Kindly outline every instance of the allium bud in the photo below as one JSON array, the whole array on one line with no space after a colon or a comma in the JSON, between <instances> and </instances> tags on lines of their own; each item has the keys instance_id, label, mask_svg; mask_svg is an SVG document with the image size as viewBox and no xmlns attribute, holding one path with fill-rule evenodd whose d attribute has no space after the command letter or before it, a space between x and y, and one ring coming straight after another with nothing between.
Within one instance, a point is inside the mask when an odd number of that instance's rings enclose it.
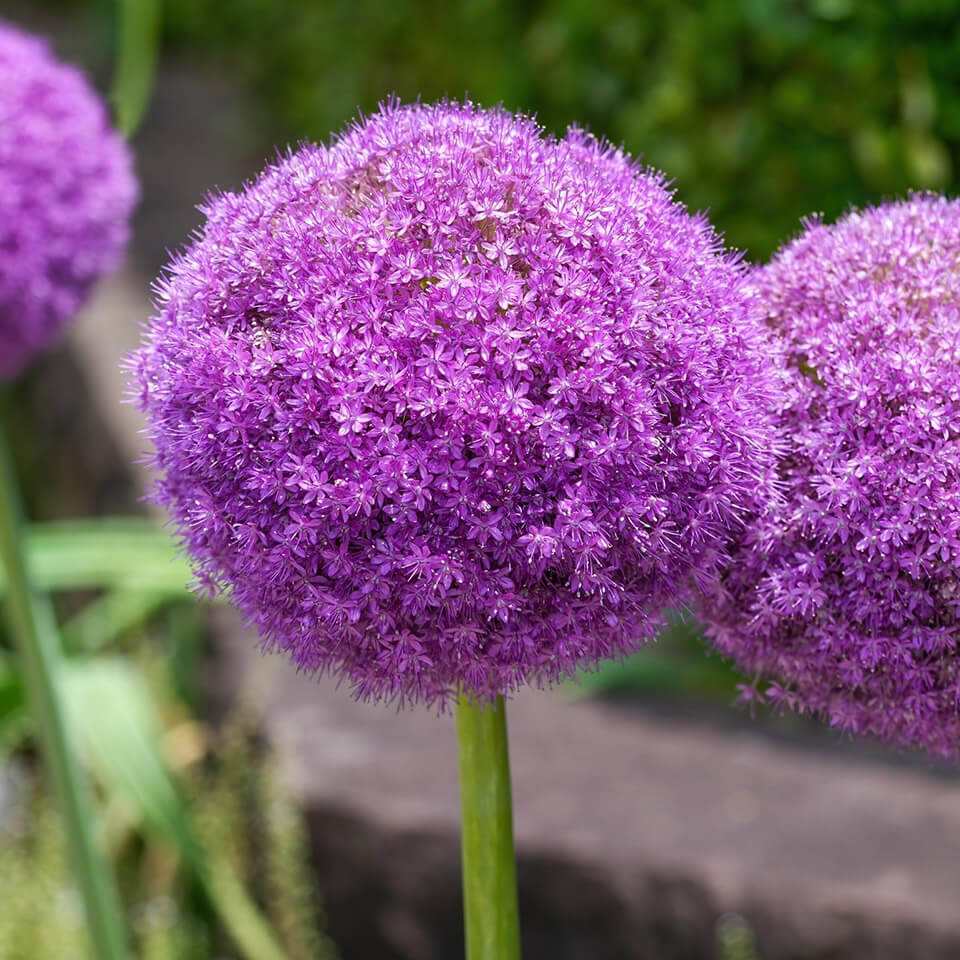
<instances>
[{"instance_id":1,"label":"allium bud","mask_svg":"<svg viewBox=\"0 0 960 960\"><path fill-rule=\"evenodd\" d=\"M638 168L624 154L576 130L561 141L547 136L529 119L465 104L385 106L328 147L305 146L266 171L242 192L209 199L204 229L159 282L157 313L131 366L140 404L147 416L160 478L157 492L206 582L225 589L262 633L266 648L286 651L301 669L342 674L358 696L442 704L461 687L486 700L526 682L547 683L600 659L633 651L656 631L663 607L685 601L691 581L714 576L730 534L772 475L769 379L743 291L744 272L706 223L673 200L660 175Z\"/></svg>"},{"instance_id":2,"label":"allium bud","mask_svg":"<svg viewBox=\"0 0 960 960\"><path fill-rule=\"evenodd\" d=\"M960 203L927 195L849 215L831 227L816 221L753 276L764 313L784 356L785 392L778 419L786 450L778 468L785 500L752 521L721 586L706 602L709 631L717 647L747 669L774 679L767 693L775 703L822 714L839 728L954 756L960 743L960 298Z\"/></svg>"},{"instance_id":3,"label":"allium bud","mask_svg":"<svg viewBox=\"0 0 960 960\"><path fill-rule=\"evenodd\" d=\"M80 71L57 61L44 41L0 22L0 380L17 375L36 353L49 345L84 302L95 280L116 266L128 239L128 219L137 195L131 157L124 141L111 129L105 108Z\"/></svg>"}]
</instances>

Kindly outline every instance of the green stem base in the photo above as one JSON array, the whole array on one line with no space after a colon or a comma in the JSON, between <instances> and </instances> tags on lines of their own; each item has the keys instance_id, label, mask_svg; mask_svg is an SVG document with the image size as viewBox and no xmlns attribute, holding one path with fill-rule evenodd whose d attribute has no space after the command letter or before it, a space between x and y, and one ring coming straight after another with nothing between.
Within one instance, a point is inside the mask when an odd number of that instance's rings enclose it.
<instances>
[{"instance_id":1,"label":"green stem base","mask_svg":"<svg viewBox=\"0 0 960 960\"><path fill-rule=\"evenodd\" d=\"M462 866L466 951L467 960L520 960L520 947L508 745L504 701L500 696L494 705L482 705L462 694L456 706L462 817Z\"/></svg>"}]
</instances>

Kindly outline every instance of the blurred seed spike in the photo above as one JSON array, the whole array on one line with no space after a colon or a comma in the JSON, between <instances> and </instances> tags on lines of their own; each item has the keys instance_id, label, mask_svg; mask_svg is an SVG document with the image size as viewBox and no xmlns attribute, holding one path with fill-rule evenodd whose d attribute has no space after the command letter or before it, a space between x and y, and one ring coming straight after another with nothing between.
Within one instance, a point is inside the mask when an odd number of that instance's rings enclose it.
<instances>
[{"instance_id":1,"label":"blurred seed spike","mask_svg":"<svg viewBox=\"0 0 960 960\"><path fill-rule=\"evenodd\" d=\"M210 839L211 846L224 850L230 865L240 878L258 874L255 853L259 845L255 837L259 826L257 822L254 783L258 775L258 758L252 745L257 723L249 708L239 707L232 712L217 739L212 768L199 787L196 820L199 832Z\"/></svg>"},{"instance_id":2,"label":"blurred seed spike","mask_svg":"<svg viewBox=\"0 0 960 960\"><path fill-rule=\"evenodd\" d=\"M283 786L276 768L259 739L262 722L259 712L249 703L235 708L222 730L212 769L194 784L198 823L215 848L229 850L230 863L248 890L261 897L268 917L291 960L334 960L338 955L334 945L323 932L324 918L320 896L313 881L309 859L310 847L305 824Z\"/></svg>"},{"instance_id":3,"label":"blurred seed spike","mask_svg":"<svg viewBox=\"0 0 960 960\"><path fill-rule=\"evenodd\" d=\"M280 783L275 765L268 758L263 765L260 778L265 826L266 888L267 912L277 929L292 960L333 960L338 954L332 942L323 932L324 918L320 896L313 879L308 859L310 844L305 825L297 809Z\"/></svg>"}]
</instances>

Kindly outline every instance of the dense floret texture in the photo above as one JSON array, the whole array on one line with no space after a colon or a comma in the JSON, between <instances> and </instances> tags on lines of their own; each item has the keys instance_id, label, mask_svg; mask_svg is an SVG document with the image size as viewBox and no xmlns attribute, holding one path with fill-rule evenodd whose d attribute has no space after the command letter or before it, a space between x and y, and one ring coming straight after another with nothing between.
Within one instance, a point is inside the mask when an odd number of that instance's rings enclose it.
<instances>
[{"instance_id":1,"label":"dense floret texture","mask_svg":"<svg viewBox=\"0 0 960 960\"><path fill-rule=\"evenodd\" d=\"M745 667L774 679L767 692L775 703L823 714L843 729L954 756L960 743L960 423L960 202L919 195L907 201L851 214L831 227L815 222L754 276L767 321L783 352L786 386L778 423L788 447L778 469L784 485L784 503L757 518L730 566L722 588L706 604L715 644Z\"/></svg>"},{"instance_id":2,"label":"dense floret texture","mask_svg":"<svg viewBox=\"0 0 960 960\"><path fill-rule=\"evenodd\" d=\"M386 106L327 147L306 146L269 169L244 191L209 200L204 230L159 284L158 313L132 366L161 476L158 493L206 582L227 589L270 647L284 649L305 671L332 671L349 679L357 696L443 703L460 687L488 699L526 682L549 682L597 659L632 651L655 633L663 606L684 602L692 578L710 579L722 559L729 532L767 486L772 433L764 413L771 388L745 304L742 266L723 252L712 229L673 200L659 175L638 169L622 154L575 130L562 141L546 137L531 120L470 105Z\"/></svg>"},{"instance_id":3,"label":"dense floret texture","mask_svg":"<svg viewBox=\"0 0 960 960\"><path fill-rule=\"evenodd\" d=\"M116 266L127 242L129 216L137 195L130 154L123 140L110 127L105 108L78 69L57 62L45 42L0 22L0 379L8 379L19 373L38 351L48 346L82 305L95 280Z\"/></svg>"}]
</instances>

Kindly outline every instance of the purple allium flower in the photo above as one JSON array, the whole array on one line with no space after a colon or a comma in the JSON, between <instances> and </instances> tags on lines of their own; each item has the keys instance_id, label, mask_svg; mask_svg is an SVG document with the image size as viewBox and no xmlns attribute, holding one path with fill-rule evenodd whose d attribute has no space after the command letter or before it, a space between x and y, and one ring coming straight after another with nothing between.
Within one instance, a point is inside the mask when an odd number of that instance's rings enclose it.
<instances>
[{"instance_id":1,"label":"purple allium flower","mask_svg":"<svg viewBox=\"0 0 960 960\"><path fill-rule=\"evenodd\" d=\"M326 147L306 146L279 162L243 191L210 199L203 233L173 262L158 289L158 312L131 367L156 450L159 502L167 506L206 583L229 589L237 605L261 630L266 647L284 649L304 671L330 670L351 680L356 696L442 703L461 686L487 699L528 682L549 682L604 657L634 650L655 632L663 606L684 602L691 579L707 580L722 561L728 535L772 474L769 378L756 347L764 338L748 317L741 264L723 253L712 229L673 200L660 175L638 169L621 153L576 130L561 141L544 136L532 120L465 104L386 106Z\"/></svg>"},{"instance_id":2,"label":"purple allium flower","mask_svg":"<svg viewBox=\"0 0 960 960\"><path fill-rule=\"evenodd\" d=\"M768 693L775 703L824 714L840 728L953 756L960 745L960 378L960 202L927 195L849 215L831 227L815 221L754 276L763 311L784 352L785 393L777 418L788 449L779 466L785 500L752 522L719 590L706 602L708 629L717 647L745 667L776 679Z\"/></svg>"},{"instance_id":3,"label":"purple allium flower","mask_svg":"<svg viewBox=\"0 0 960 960\"><path fill-rule=\"evenodd\" d=\"M138 193L130 154L124 141L110 128L106 110L79 70L57 61L44 41L0 22L0 380L16 376L37 352L48 346L82 305L95 280L116 266L127 242L129 215Z\"/></svg>"}]
</instances>

